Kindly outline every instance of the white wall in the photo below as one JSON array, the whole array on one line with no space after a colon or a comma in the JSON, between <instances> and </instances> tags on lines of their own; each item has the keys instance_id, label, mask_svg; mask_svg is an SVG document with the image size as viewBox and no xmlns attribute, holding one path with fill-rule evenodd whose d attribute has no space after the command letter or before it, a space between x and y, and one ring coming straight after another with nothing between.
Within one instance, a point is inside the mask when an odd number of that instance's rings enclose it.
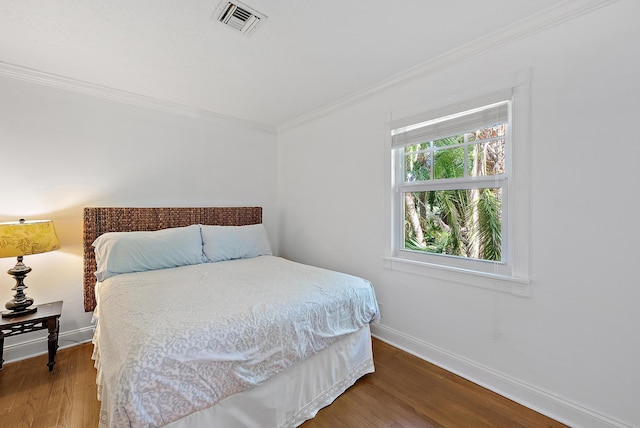
<instances>
[{"instance_id":1,"label":"white wall","mask_svg":"<svg viewBox=\"0 0 640 428\"><path fill-rule=\"evenodd\" d=\"M75 341L91 338L90 313L84 313L82 295L82 208L88 206L262 206L264 220L273 244L277 249L276 189L276 133L220 120L164 112L0 76L0 221L14 221L19 218L36 219L48 218L54 221L62 247L59 251L25 257L25 263L33 269L26 280L28 294L38 303L64 299L59 346L70 346ZM34 352L46 352L45 331L10 337L5 342L5 360L9 361L27 356ZM13 278L3 273L15 264L15 259L0 259L0 301L3 305L12 295Z\"/></svg>"},{"instance_id":2,"label":"white wall","mask_svg":"<svg viewBox=\"0 0 640 428\"><path fill-rule=\"evenodd\" d=\"M639 2L623 0L539 34L467 59L411 83L281 133L277 140L274 134L217 120L167 113L7 78L0 77L0 219L53 218L63 247L57 252L26 257L25 261L35 270L27 277L28 293L39 302L64 299L61 346L88 337L90 315L82 310L81 214L83 206L261 205L274 246L291 259L361 275L374 281L384 318L376 334L529 405L578 426L640 426L640 375L635 362L640 351L640 314L636 309L640 294L634 267L638 254L636 167L640 146L635 142L640 49ZM532 69L532 191L531 234L533 297L523 298L384 269L380 258L385 249L386 215L384 162L389 120L439 108L498 88L523 69ZM6 361L45 349L42 333L6 339ZM0 303L11 298L12 278L0 272ZM14 265L10 259L0 259L2 271Z\"/></svg>"},{"instance_id":3,"label":"white wall","mask_svg":"<svg viewBox=\"0 0 640 428\"><path fill-rule=\"evenodd\" d=\"M539 410L576 426L640 426L640 373L638 369L640 312L640 284L635 273L638 253L638 161L640 154L637 133L640 63L640 28L635 20L640 13L640 3L631 0L619 2L527 38L476 55L383 94L377 95L279 133L278 144L281 256L363 276L373 281L383 309L382 324L374 329L378 335ZM383 269L381 257L385 250L385 219L390 208L385 199L385 147L390 120L445 106L503 87L521 70L532 70L531 99L531 236L533 297L525 298Z\"/></svg>"}]
</instances>

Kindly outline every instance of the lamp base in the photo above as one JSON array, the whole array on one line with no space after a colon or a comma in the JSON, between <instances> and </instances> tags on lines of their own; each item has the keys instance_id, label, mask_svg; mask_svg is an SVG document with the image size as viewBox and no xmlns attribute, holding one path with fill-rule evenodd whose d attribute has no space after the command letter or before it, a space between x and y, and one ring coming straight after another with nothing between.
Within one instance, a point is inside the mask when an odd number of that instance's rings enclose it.
<instances>
[{"instance_id":1,"label":"lamp base","mask_svg":"<svg viewBox=\"0 0 640 428\"><path fill-rule=\"evenodd\" d=\"M5 308L9 311L2 312L2 318L8 318L17 317L30 314L36 312L37 307L30 307L35 301L24 293L24 291L27 287L24 283L24 279L29 272L31 272L31 268L23 264L23 256L18 256L16 265L6 272L16 279L16 284L12 289L15 293L12 299L6 303Z\"/></svg>"},{"instance_id":2,"label":"lamp base","mask_svg":"<svg viewBox=\"0 0 640 428\"><path fill-rule=\"evenodd\" d=\"M19 317L35 313L37 310L37 306L35 306L23 310L17 311L4 311L1 313L2 318L12 318Z\"/></svg>"}]
</instances>

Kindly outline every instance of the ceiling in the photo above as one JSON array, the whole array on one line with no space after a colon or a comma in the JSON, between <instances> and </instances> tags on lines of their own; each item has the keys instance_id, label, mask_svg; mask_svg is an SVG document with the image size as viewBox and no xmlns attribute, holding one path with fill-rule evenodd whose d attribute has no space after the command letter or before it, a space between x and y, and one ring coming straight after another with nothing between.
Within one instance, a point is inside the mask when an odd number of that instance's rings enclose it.
<instances>
[{"instance_id":1,"label":"ceiling","mask_svg":"<svg viewBox=\"0 0 640 428\"><path fill-rule=\"evenodd\" d=\"M511 24L571 0L393 0L244 0L245 4L268 16L250 37L211 19L221 0L19 0L0 0L0 63L93 84L274 128L363 90L419 64L427 62Z\"/></svg>"}]
</instances>

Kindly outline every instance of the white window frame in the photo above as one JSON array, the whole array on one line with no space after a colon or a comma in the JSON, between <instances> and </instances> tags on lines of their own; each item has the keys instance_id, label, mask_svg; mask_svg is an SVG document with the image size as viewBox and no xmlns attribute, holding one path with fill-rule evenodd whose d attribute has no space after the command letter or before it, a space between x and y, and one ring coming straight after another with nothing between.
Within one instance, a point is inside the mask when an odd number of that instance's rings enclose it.
<instances>
[{"instance_id":1,"label":"white window frame","mask_svg":"<svg viewBox=\"0 0 640 428\"><path fill-rule=\"evenodd\" d=\"M523 296L531 296L530 275L529 191L530 183L529 80L520 85L422 115L397 120L390 123L387 145L387 176L389 185L387 200L391 210L387 232L387 245L383 259L386 268ZM404 204L403 191L411 191L411 184L404 183L397 164L402 148L393 148L391 135L394 130L410 130L416 124L435 120L507 100L510 104L509 120L506 143L507 154L505 174L498 179L493 177L482 177L489 187L499 182L503 190L503 261L495 262L445 255L404 250ZM464 183L454 180L438 183L438 189L464 188ZM416 191L424 190L418 187Z\"/></svg>"}]
</instances>

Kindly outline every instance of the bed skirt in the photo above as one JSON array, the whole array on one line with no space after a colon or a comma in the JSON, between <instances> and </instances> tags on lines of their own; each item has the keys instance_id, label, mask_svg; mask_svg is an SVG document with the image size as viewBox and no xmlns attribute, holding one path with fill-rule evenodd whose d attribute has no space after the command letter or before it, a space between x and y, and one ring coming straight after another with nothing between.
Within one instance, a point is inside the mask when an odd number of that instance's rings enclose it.
<instances>
[{"instance_id":1,"label":"bed skirt","mask_svg":"<svg viewBox=\"0 0 640 428\"><path fill-rule=\"evenodd\" d=\"M168 428L198 428L202 427L247 428L276 428L295 427L314 417L319 410L332 402L361 377L374 371L370 331L368 323L358 331L342 338L334 344L259 385L246 391L228 397L212 407L199 411L167 425Z\"/></svg>"}]
</instances>

